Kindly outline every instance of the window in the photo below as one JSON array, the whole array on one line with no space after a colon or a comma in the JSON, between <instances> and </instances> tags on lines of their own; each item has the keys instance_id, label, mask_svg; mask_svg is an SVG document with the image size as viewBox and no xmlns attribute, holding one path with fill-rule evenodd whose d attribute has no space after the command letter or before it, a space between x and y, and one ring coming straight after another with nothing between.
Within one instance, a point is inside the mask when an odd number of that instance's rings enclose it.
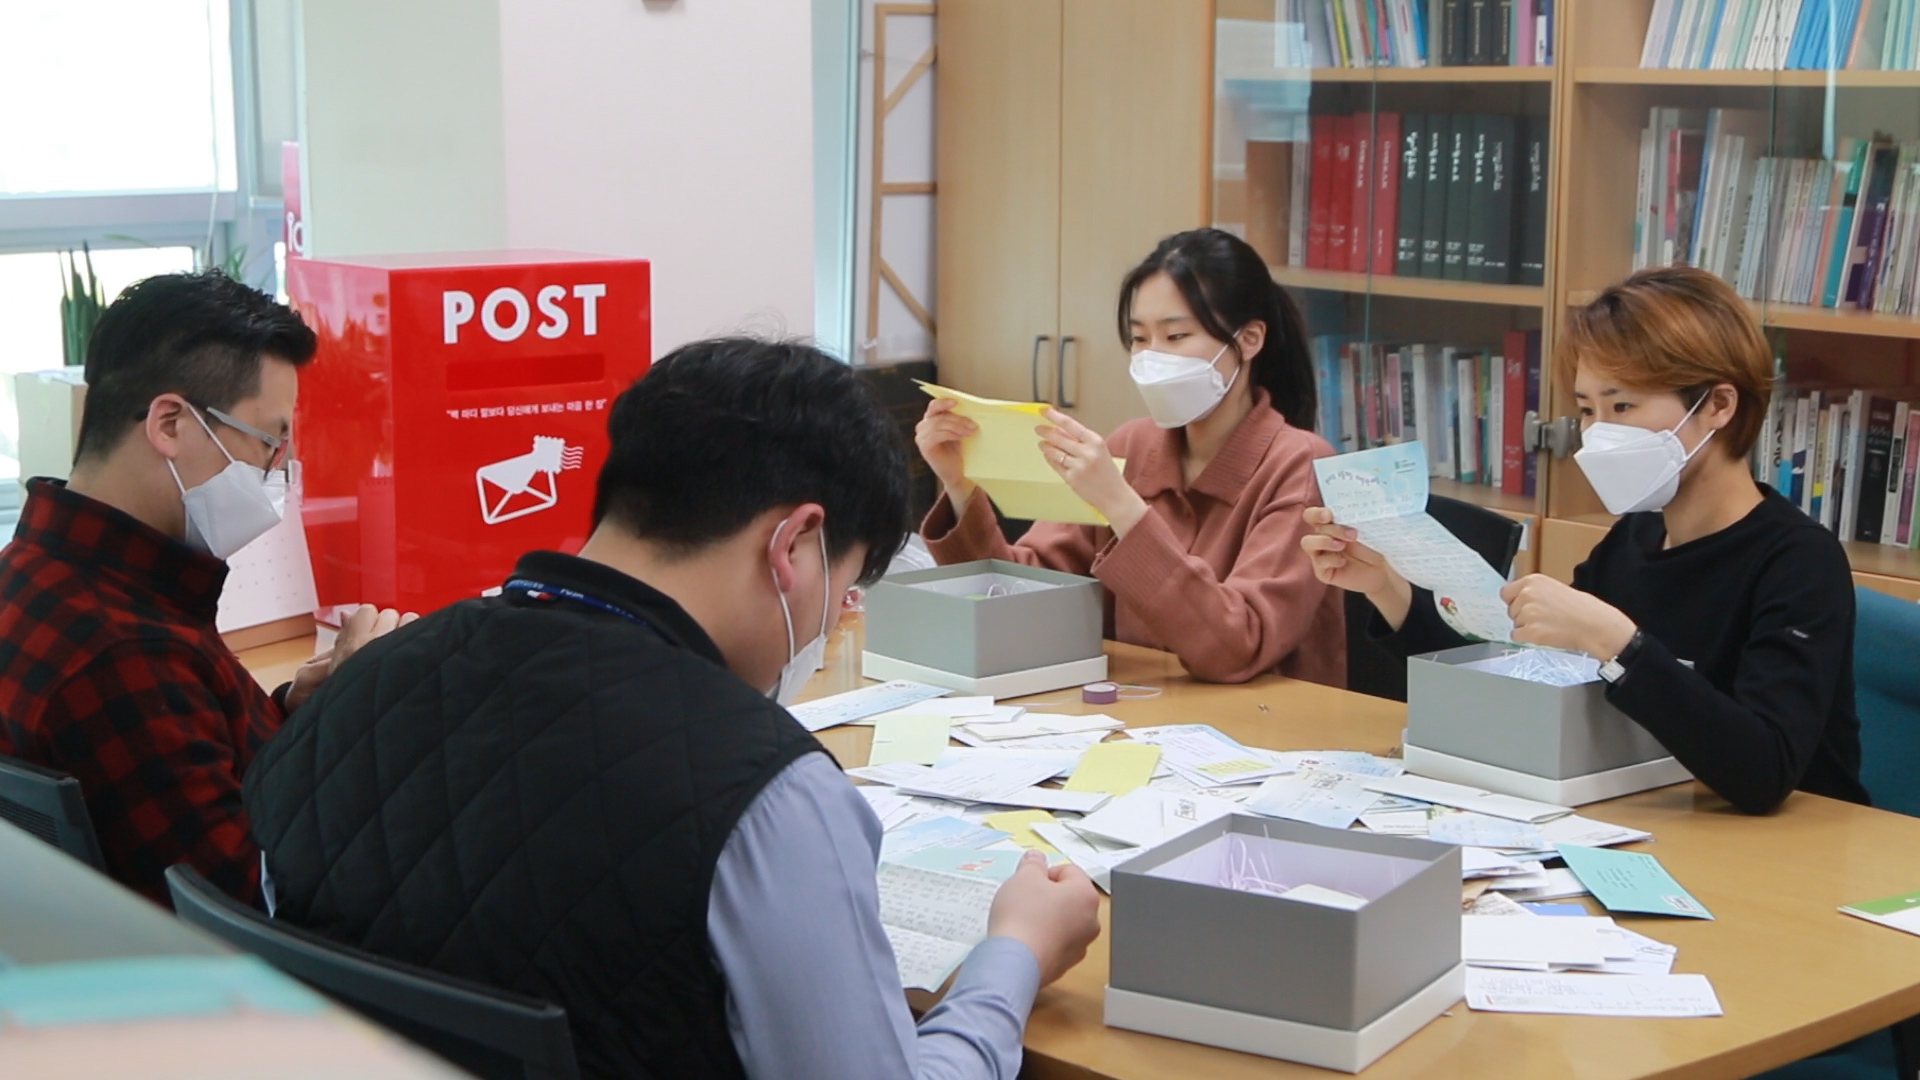
<instances>
[{"instance_id":1,"label":"window","mask_svg":"<svg viewBox=\"0 0 1920 1080\"><path fill-rule=\"evenodd\" d=\"M238 268L250 283L273 292L278 289L279 139L292 137L292 0L0 0L0 525L10 519L18 499L20 427L13 375L63 366L60 253L90 247L93 267L108 300L139 278L208 263Z\"/></svg>"},{"instance_id":2,"label":"window","mask_svg":"<svg viewBox=\"0 0 1920 1080\"><path fill-rule=\"evenodd\" d=\"M8 0L0 26L0 134L0 194L233 190L236 182L230 21L227 0Z\"/></svg>"}]
</instances>

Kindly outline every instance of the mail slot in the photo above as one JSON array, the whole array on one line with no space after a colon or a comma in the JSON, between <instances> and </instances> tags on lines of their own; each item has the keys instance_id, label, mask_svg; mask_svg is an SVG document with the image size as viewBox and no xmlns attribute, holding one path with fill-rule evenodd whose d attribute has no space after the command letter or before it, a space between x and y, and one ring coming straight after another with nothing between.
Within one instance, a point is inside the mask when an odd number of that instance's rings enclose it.
<instances>
[{"instance_id":1,"label":"mail slot","mask_svg":"<svg viewBox=\"0 0 1920 1080\"><path fill-rule=\"evenodd\" d=\"M649 369L651 358L650 265L642 260L542 251L287 260L291 301L320 337L319 355L303 372L294 438L304 495L303 511L321 607L367 602L425 612L500 585L520 555L534 549L578 551L590 529L595 479L607 453L606 416L614 398Z\"/></svg>"}]
</instances>

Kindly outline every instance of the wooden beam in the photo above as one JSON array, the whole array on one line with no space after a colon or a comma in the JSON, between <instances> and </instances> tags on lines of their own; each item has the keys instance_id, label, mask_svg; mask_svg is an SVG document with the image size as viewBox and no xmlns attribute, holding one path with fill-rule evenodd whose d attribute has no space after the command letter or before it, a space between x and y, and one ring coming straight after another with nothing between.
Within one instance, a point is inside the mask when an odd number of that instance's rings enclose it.
<instances>
[{"instance_id":1,"label":"wooden beam","mask_svg":"<svg viewBox=\"0 0 1920 1080\"><path fill-rule=\"evenodd\" d=\"M932 335L935 331L934 319L924 306L918 302L888 264L882 258L878 263L880 274L916 319ZM878 337L876 328L874 336Z\"/></svg>"},{"instance_id":2,"label":"wooden beam","mask_svg":"<svg viewBox=\"0 0 1920 1080\"><path fill-rule=\"evenodd\" d=\"M936 49L933 45L925 51L891 92L887 94L881 106L880 121L884 119L911 89L931 68L935 61ZM876 62L876 75L882 70Z\"/></svg>"}]
</instances>

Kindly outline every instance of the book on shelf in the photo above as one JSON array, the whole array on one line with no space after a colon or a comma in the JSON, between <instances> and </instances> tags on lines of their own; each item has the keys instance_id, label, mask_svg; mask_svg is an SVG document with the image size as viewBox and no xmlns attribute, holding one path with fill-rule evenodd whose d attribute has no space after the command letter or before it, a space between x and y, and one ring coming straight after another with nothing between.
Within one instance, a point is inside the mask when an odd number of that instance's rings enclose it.
<instances>
[{"instance_id":1,"label":"book on shelf","mask_svg":"<svg viewBox=\"0 0 1920 1080\"><path fill-rule=\"evenodd\" d=\"M1512 281L1521 285L1540 286L1545 283L1545 255L1548 224L1548 197L1547 176L1549 153L1548 125L1544 118L1520 117L1515 199L1518 203L1516 227L1517 235L1511 257L1516 260Z\"/></svg>"},{"instance_id":2,"label":"book on shelf","mask_svg":"<svg viewBox=\"0 0 1920 1080\"><path fill-rule=\"evenodd\" d=\"M1683 263L1698 266L1729 280L1742 296L1752 301L1899 315L1920 314L1920 186L1915 179L1920 142L1896 142L1885 136L1840 139L1833 159L1756 156L1765 143L1764 118L1743 110L1711 110L1697 166L1688 158L1640 198L1635 222L1635 268ZM1642 137L1642 188L1661 172L1657 158L1649 169L1648 143L1657 143L1669 117L1658 117ZM1669 224L1665 217L1691 204L1694 224L1688 229ZM1650 252L1653 235L1674 236L1674 243Z\"/></svg>"},{"instance_id":3,"label":"book on shelf","mask_svg":"<svg viewBox=\"0 0 1920 1080\"><path fill-rule=\"evenodd\" d=\"M1400 202L1401 143L1405 133L1402 114L1382 111L1374 119L1370 210L1372 239L1369 268L1373 274L1389 276L1398 272L1398 217Z\"/></svg>"},{"instance_id":4,"label":"book on shelf","mask_svg":"<svg viewBox=\"0 0 1920 1080\"><path fill-rule=\"evenodd\" d=\"M1421 253L1421 231L1425 192L1426 151L1430 132L1430 118L1424 114L1409 113L1402 116L1402 136L1397 164L1399 172L1393 274L1406 277L1420 277Z\"/></svg>"},{"instance_id":5,"label":"book on shelf","mask_svg":"<svg viewBox=\"0 0 1920 1080\"><path fill-rule=\"evenodd\" d=\"M1543 284L1545 267L1547 120L1499 115L1379 114L1298 116L1293 123L1275 123L1246 144L1246 238L1270 265L1389 276L1432 277L1495 284Z\"/></svg>"},{"instance_id":6,"label":"book on shelf","mask_svg":"<svg viewBox=\"0 0 1920 1080\"><path fill-rule=\"evenodd\" d=\"M1416 68L1428 66L1428 0L1281 0L1282 25L1297 20L1308 52L1317 66L1353 68L1382 67Z\"/></svg>"},{"instance_id":7,"label":"book on shelf","mask_svg":"<svg viewBox=\"0 0 1920 1080\"><path fill-rule=\"evenodd\" d=\"M1425 446L1432 477L1487 486L1515 496L1532 497L1537 485L1537 463L1522 443L1525 413L1538 407L1540 375L1540 336L1537 330L1508 332L1499 349L1425 343L1391 344L1365 341L1350 335L1323 335L1310 342L1320 397L1319 430L1340 453L1418 440Z\"/></svg>"},{"instance_id":8,"label":"book on shelf","mask_svg":"<svg viewBox=\"0 0 1920 1080\"><path fill-rule=\"evenodd\" d=\"M1920 0L1655 0L1644 39L1640 67L1722 70L1916 70Z\"/></svg>"},{"instance_id":9,"label":"book on shelf","mask_svg":"<svg viewBox=\"0 0 1920 1080\"><path fill-rule=\"evenodd\" d=\"M1443 278L1445 229L1447 209L1447 195L1454 128L1458 117L1446 114L1434 114L1429 117L1428 145L1425 154L1423 193L1419 228L1420 252L1419 276L1434 279Z\"/></svg>"},{"instance_id":10,"label":"book on shelf","mask_svg":"<svg viewBox=\"0 0 1920 1080\"><path fill-rule=\"evenodd\" d=\"M1347 262L1344 267L1336 264L1334 268L1363 274L1368 270L1373 221L1376 215L1372 200L1374 185L1374 142L1373 129L1379 117L1366 114L1349 116L1348 136L1351 157L1346 216L1348 224Z\"/></svg>"},{"instance_id":11,"label":"book on shelf","mask_svg":"<svg viewBox=\"0 0 1920 1080\"><path fill-rule=\"evenodd\" d=\"M1914 529L1916 473L1920 457L1920 388L1850 389L1777 387L1750 462L1754 474L1843 540L1920 549L1920 532Z\"/></svg>"}]
</instances>

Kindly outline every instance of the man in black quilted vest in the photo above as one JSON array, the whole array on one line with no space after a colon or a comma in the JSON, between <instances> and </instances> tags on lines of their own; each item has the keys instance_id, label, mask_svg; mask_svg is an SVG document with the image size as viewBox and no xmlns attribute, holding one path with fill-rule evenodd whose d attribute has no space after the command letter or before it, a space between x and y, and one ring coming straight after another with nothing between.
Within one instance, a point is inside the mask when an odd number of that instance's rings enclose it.
<instances>
[{"instance_id":1,"label":"man in black quilted vest","mask_svg":"<svg viewBox=\"0 0 1920 1080\"><path fill-rule=\"evenodd\" d=\"M879 917L875 879L880 823L822 747L780 707L807 678L847 589L880 574L906 534L906 463L889 419L846 366L805 345L725 338L678 348L614 404L609 459L599 478L594 532L578 557L538 551L523 557L499 597L461 602L372 643L338 670L259 755L245 780L245 803L266 859L278 916L373 952L552 1001L568 1010L583 1074L594 1077L1013 1078L1019 1070L1022 1029L1037 990L1077 962L1098 932L1096 891L1080 872L1031 858L997 895L988 930L939 1006L913 1023Z\"/></svg>"}]
</instances>

